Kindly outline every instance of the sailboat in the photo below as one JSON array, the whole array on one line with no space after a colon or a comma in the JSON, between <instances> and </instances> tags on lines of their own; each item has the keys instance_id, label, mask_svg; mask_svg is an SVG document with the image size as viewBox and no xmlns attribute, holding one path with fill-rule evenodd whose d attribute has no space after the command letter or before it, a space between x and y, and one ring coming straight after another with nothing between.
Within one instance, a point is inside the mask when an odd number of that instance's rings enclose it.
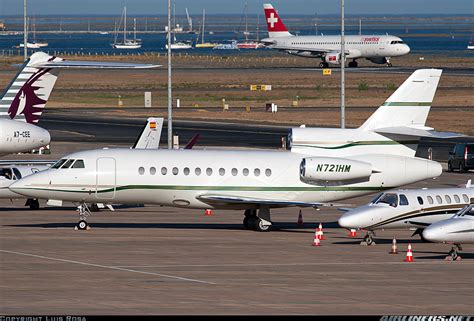
<instances>
[{"instance_id":1,"label":"sailboat","mask_svg":"<svg viewBox=\"0 0 474 321\"><path fill-rule=\"evenodd\" d=\"M471 37L468 43L467 49L470 50L474 50L474 43L472 39L472 37Z\"/></svg>"},{"instance_id":2,"label":"sailboat","mask_svg":"<svg viewBox=\"0 0 474 321\"><path fill-rule=\"evenodd\" d=\"M47 42L37 41L36 38L36 25L37 24L33 23L33 42L31 42L27 41L27 48L32 49L37 49L48 46L48 44ZM18 46L21 48L25 47L24 46L24 43L22 43ZM29 17L28 19L28 26L29 24Z\"/></svg>"},{"instance_id":3,"label":"sailboat","mask_svg":"<svg viewBox=\"0 0 474 321\"><path fill-rule=\"evenodd\" d=\"M205 26L205 9L203 9L203 15L202 26L202 30L201 43L197 43L196 41L196 48L213 48L218 44L214 43L205 42L204 38L205 30L204 32Z\"/></svg>"},{"instance_id":4,"label":"sailboat","mask_svg":"<svg viewBox=\"0 0 474 321\"><path fill-rule=\"evenodd\" d=\"M192 44L188 42L181 42L183 41L177 42L177 40L175 34L177 32L182 32L182 28L179 28L179 25L176 24L176 20L174 10L173 8L173 27L170 31L173 35L173 39L170 47L171 47L172 51L174 49L182 49L180 50L192 49ZM168 49L168 43L166 43L165 48ZM168 40L168 34L166 39Z\"/></svg>"},{"instance_id":5,"label":"sailboat","mask_svg":"<svg viewBox=\"0 0 474 321\"><path fill-rule=\"evenodd\" d=\"M244 6L245 16L245 30L243 33L245 36L245 40L246 41L237 43L237 48L240 49L257 49L262 47L263 45L261 44L257 41L252 41L247 38L251 34L248 30L248 25L247 8L247 4L246 2ZM258 36L258 21L257 23L257 38Z\"/></svg>"},{"instance_id":6,"label":"sailboat","mask_svg":"<svg viewBox=\"0 0 474 321\"><path fill-rule=\"evenodd\" d=\"M126 7L124 7L123 14L122 14L124 22L123 37L123 42L118 42L118 30L116 30L114 42L112 45L113 48L118 49L137 49L141 48L141 43L140 39L136 39L136 19L134 19L134 39L132 40L126 38L127 33L126 28L127 30L127 20ZM119 25L120 27L120 22Z\"/></svg>"}]
</instances>

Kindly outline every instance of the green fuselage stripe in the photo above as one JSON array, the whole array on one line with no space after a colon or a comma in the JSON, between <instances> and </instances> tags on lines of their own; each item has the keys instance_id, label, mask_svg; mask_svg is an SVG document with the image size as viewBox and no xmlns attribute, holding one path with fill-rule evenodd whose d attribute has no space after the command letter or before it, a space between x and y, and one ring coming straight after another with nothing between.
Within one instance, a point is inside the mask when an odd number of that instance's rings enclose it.
<instances>
[{"instance_id":1,"label":"green fuselage stripe","mask_svg":"<svg viewBox=\"0 0 474 321\"><path fill-rule=\"evenodd\" d=\"M325 186L317 187L264 187L242 186L197 186L175 185L126 185L116 187L115 191L136 190L174 190L191 191L195 190L208 191L238 191L242 192L247 191L270 192L351 192L369 192L389 189L393 187L377 187L373 186L365 187L353 187L333 186L323 187ZM60 192L79 193L102 193L113 192L114 188L108 188L96 191L96 189L82 190L72 190L26 187L25 190L36 190Z\"/></svg>"},{"instance_id":2,"label":"green fuselage stripe","mask_svg":"<svg viewBox=\"0 0 474 321\"><path fill-rule=\"evenodd\" d=\"M362 141L349 143L337 146L333 146L329 147L324 146L310 145L310 143L305 144L304 142L296 143L297 144L292 144L292 147L311 147L325 149L340 149L353 147L360 146L383 145L398 145L402 144L406 145L413 144L418 144L420 140L410 140L408 141Z\"/></svg>"}]
</instances>

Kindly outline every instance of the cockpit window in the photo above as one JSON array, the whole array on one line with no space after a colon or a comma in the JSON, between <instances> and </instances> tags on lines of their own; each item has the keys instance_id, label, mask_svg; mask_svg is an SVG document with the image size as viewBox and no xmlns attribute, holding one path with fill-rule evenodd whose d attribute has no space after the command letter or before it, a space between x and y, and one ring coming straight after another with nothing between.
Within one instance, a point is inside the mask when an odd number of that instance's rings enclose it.
<instances>
[{"instance_id":1,"label":"cockpit window","mask_svg":"<svg viewBox=\"0 0 474 321\"><path fill-rule=\"evenodd\" d=\"M61 169L66 169L70 167L74 161L74 159L70 159L66 161L62 167L61 165Z\"/></svg>"},{"instance_id":2,"label":"cockpit window","mask_svg":"<svg viewBox=\"0 0 474 321\"><path fill-rule=\"evenodd\" d=\"M62 166L67 159L62 159L58 161L50 168L57 169Z\"/></svg>"},{"instance_id":3,"label":"cockpit window","mask_svg":"<svg viewBox=\"0 0 474 321\"><path fill-rule=\"evenodd\" d=\"M391 41L391 44L404 44L404 42L400 40L395 40L397 41Z\"/></svg>"},{"instance_id":4,"label":"cockpit window","mask_svg":"<svg viewBox=\"0 0 474 321\"><path fill-rule=\"evenodd\" d=\"M13 178L13 174L11 169L9 168L4 168L0 169L0 176L6 178L4 179L12 180Z\"/></svg>"},{"instance_id":5,"label":"cockpit window","mask_svg":"<svg viewBox=\"0 0 474 321\"><path fill-rule=\"evenodd\" d=\"M378 203L377 202L384 194L382 193L380 193L376 195L370 202L372 204Z\"/></svg>"},{"instance_id":6,"label":"cockpit window","mask_svg":"<svg viewBox=\"0 0 474 321\"><path fill-rule=\"evenodd\" d=\"M456 213L456 217L470 216L474 216L474 204L470 204L472 205L467 206L461 210L457 215Z\"/></svg>"},{"instance_id":7,"label":"cockpit window","mask_svg":"<svg viewBox=\"0 0 474 321\"><path fill-rule=\"evenodd\" d=\"M375 203L377 204L384 203L389 205L393 207L397 207L398 202L398 198L397 194L391 193L386 193Z\"/></svg>"},{"instance_id":8,"label":"cockpit window","mask_svg":"<svg viewBox=\"0 0 474 321\"><path fill-rule=\"evenodd\" d=\"M13 168L14 177L15 181L17 179L21 179L22 177L21 173L17 168Z\"/></svg>"},{"instance_id":9,"label":"cockpit window","mask_svg":"<svg viewBox=\"0 0 474 321\"><path fill-rule=\"evenodd\" d=\"M74 164L70 167L73 168L85 168L84 161L82 160L76 160Z\"/></svg>"}]
</instances>

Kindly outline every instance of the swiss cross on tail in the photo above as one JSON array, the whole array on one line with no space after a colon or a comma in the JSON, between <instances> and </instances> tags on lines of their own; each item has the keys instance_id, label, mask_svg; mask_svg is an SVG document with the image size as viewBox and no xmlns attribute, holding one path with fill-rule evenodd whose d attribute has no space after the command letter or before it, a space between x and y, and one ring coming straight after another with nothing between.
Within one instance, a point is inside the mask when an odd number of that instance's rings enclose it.
<instances>
[{"instance_id":1,"label":"swiss cross on tail","mask_svg":"<svg viewBox=\"0 0 474 321\"><path fill-rule=\"evenodd\" d=\"M291 36L286 27L283 23L281 19L278 15L278 14L271 4L264 4L264 9L269 36L270 37L276 37Z\"/></svg>"}]
</instances>

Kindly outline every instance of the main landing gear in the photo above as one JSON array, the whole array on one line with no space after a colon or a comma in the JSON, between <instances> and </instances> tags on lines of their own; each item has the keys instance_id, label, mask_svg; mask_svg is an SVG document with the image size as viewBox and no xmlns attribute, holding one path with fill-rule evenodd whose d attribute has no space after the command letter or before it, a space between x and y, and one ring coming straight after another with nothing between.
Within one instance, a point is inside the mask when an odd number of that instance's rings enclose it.
<instances>
[{"instance_id":1,"label":"main landing gear","mask_svg":"<svg viewBox=\"0 0 474 321\"><path fill-rule=\"evenodd\" d=\"M352 60L354 61L350 61L348 64L348 67L353 68L357 68L358 66L358 64L356 60Z\"/></svg>"},{"instance_id":2,"label":"main landing gear","mask_svg":"<svg viewBox=\"0 0 474 321\"><path fill-rule=\"evenodd\" d=\"M245 216L243 222L245 229L249 229L257 231L262 232L270 231L272 226L270 211L269 207L264 206L259 209L257 214L257 210L245 210L244 214Z\"/></svg>"},{"instance_id":3,"label":"main landing gear","mask_svg":"<svg viewBox=\"0 0 474 321\"><path fill-rule=\"evenodd\" d=\"M38 210L40 208L39 201L36 199L27 199L26 204L25 202L25 206L29 206L30 209L34 210Z\"/></svg>"},{"instance_id":4,"label":"main landing gear","mask_svg":"<svg viewBox=\"0 0 474 321\"><path fill-rule=\"evenodd\" d=\"M361 245L369 246L373 246L376 245L375 240L374 242L373 238L375 235L376 234L372 231L367 231L367 233L363 240L360 244Z\"/></svg>"},{"instance_id":5,"label":"main landing gear","mask_svg":"<svg viewBox=\"0 0 474 321\"><path fill-rule=\"evenodd\" d=\"M460 255L459 257L458 251L462 251L462 247L461 244L454 244L452 247L452 248L445 259L445 260L452 261L459 261L462 259Z\"/></svg>"},{"instance_id":6,"label":"main landing gear","mask_svg":"<svg viewBox=\"0 0 474 321\"><path fill-rule=\"evenodd\" d=\"M319 68L323 69L324 68L328 68L329 66L329 64L327 62L323 61L319 63Z\"/></svg>"},{"instance_id":7,"label":"main landing gear","mask_svg":"<svg viewBox=\"0 0 474 321\"><path fill-rule=\"evenodd\" d=\"M392 67L392 64L389 57L386 57L386 66L388 67Z\"/></svg>"}]
</instances>

